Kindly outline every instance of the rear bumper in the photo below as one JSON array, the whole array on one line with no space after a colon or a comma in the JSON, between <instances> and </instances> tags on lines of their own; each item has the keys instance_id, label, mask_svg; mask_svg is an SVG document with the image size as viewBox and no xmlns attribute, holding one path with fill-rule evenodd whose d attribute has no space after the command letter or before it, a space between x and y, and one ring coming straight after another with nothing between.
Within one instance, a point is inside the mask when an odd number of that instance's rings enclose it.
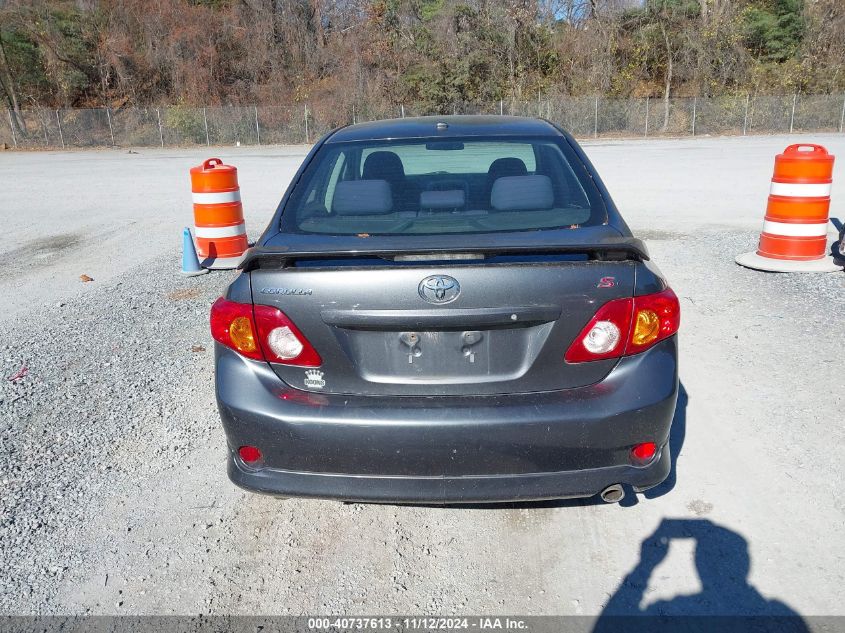
<instances>
[{"instance_id":1,"label":"rear bumper","mask_svg":"<svg viewBox=\"0 0 845 633\"><path fill-rule=\"evenodd\" d=\"M229 475L233 482L246 489L269 494L365 501L443 503L533 500L591 496L617 482L642 490L655 486L667 477L671 465L667 440L677 397L677 343L674 337L639 355L622 359L604 380L588 387L546 393L474 397L375 397L314 394L291 389L264 363L251 361L217 345L217 399L229 447ZM654 440L661 448L659 456L646 467L632 466L627 459L631 445ZM258 469L248 467L236 456L236 449L245 444L259 447L265 459Z\"/></svg>"},{"instance_id":2,"label":"rear bumper","mask_svg":"<svg viewBox=\"0 0 845 633\"><path fill-rule=\"evenodd\" d=\"M230 478L237 485L250 491L279 496L327 498L351 501L425 503L467 503L520 501L591 497L614 483L630 483L638 492L660 484L669 475L670 461L668 446L664 446L657 460L645 469L622 466L548 473L518 474L497 476L427 477L400 476L396 477L362 476L313 473L267 469L251 472L243 468L231 453L227 472Z\"/></svg>"}]
</instances>

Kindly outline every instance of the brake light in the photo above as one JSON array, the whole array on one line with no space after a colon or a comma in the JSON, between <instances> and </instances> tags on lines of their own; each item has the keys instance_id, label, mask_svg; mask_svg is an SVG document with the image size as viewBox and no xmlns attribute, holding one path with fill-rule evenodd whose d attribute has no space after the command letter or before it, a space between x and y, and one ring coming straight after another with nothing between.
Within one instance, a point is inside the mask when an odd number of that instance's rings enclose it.
<instances>
[{"instance_id":1,"label":"brake light","mask_svg":"<svg viewBox=\"0 0 845 633\"><path fill-rule=\"evenodd\" d=\"M564 357L566 362L575 363L613 358L640 353L648 349L660 341L672 336L678 331L680 322L680 307L676 294L668 288L662 292L637 297L612 300L600 307L595 315L574 340Z\"/></svg>"},{"instance_id":2,"label":"brake light","mask_svg":"<svg viewBox=\"0 0 845 633\"><path fill-rule=\"evenodd\" d=\"M610 301L599 308L595 315L574 341L565 355L565 362L575 363L618 357L623 356L629 332L633 303L632 298L624 298ZM616 337L611 336L615 329Z\"/></svg>"},{"instance_id":3,"label":"brake light","mask_svg":"<svg viewBox=\"0 0 845 633\"><path fill-rule=\"evenodd\" d=\"M280 310L271 306L245 304L229 301L221 297L212 305L210 321L212 337L218 342L249 358L284 364L312 367L320 366L322 362L319 355L307 339L289 318Z\"/></svg>"},{"instance_id":4,"label":"brake light","mask_svg":"<svg viewBox=\"0 0 845 633\"><path fill-rule=\"evenodd\" d=\"M280 310L271 306L255 305L254 310L259 342L266 359L270 362L309 367L319 367L322 363L321 357L302 333L290 319Z\"/></svg>"}]
</instances>

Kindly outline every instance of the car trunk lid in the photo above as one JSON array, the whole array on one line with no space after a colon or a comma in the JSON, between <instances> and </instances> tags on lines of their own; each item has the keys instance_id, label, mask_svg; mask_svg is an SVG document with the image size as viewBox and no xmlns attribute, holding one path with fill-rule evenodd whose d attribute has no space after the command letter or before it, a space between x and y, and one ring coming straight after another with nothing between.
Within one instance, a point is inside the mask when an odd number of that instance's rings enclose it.
<instances>
[{"instance_id":1,"label":"car trunk lid","mask_svg":"<svg viewBox=\"0 0 845 633\"><path fill-rule=\"evenodd\" d=\"M549 391L589 385L601 380L617 362L613 359L574 364L564 362L565 351L601 305L610 300L633 295L636 261L611 255L601 259L589 248L580 252L476 251L460 253L453 250L415 254L357 253L270 253L260 262L248 260L254 303L279 307L299 328L321 355L323 366L312 369L273 363L277 375L294 388L329 393L402 396L481 395Z\"/></svg>"}]
</instances>

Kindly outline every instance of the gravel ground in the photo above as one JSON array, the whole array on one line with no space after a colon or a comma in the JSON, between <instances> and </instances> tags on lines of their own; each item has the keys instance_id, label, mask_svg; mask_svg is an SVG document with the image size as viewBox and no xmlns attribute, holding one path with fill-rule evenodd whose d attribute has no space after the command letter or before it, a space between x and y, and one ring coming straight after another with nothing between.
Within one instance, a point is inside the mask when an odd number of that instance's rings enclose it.
<instances>
[{"instance_id":1,"label":"gravel ground","mask_svg":"<svg viewBox=\"0 0 845 633\"><path fill-rule=\"evenodd\" d=\"M100 270L89 284L76 280L95 245L83 236L42 273L18 264L0 294L14 308L0 316L0 613L196 614L201 613L455 613L598 614L609 604L630 613L658 603L665 613L684 605L705 613L771 612L774 599L803 615L844 614L839 588L845 584L845 507L835 491L843 475L842 314L845 275L773 275L742 269L732 262L735 254L754 248L766 183L740 181L745 159L785 145L785 139L705 140L591 144L588 148L624 212L678 292L683 307L681 375L684 391L672 434L678 462L668 483L619 506L580 501L518 505L435 508L274 499L242 492L226 481L223 437L214 407L211 340L206 325L208 306L234 276L229 272L184 279L177 274L179 221L151 219L142 226L163 224L169 231L125 230L132 241L148 240L150 253L116 262L110 252L91 260ZM661 526L675 533L665 558L640 577L653 534ZM687 195L686 172L710 183L713 217L701 216L709 200ZM272 158L288 170L294 152L281 148L242 156L245 165ZM40 241L75 232L72 215L54 217ZM22 227L0 244L0 261L29 243ZM161 152L151 162L194 164L198 156ZM35 155L50 169L83 154ZM1 155L0 176L5 180L16 170L18 155ZM24 184L17 183L17 206L29 204ZM253 204L247 217L267 218L269 211ZM157 183L164 192L184 186L181 173L176 184ZM103 152L95 160L123 160L123 155ZM742 565L745 547L751 560L748 578ZM630 153L640 151L644 158L632 167ZM253 234L264 227L256 220L248 225ZM9 381L24 366L27 375Z\"/></svg>"}]
</instances>

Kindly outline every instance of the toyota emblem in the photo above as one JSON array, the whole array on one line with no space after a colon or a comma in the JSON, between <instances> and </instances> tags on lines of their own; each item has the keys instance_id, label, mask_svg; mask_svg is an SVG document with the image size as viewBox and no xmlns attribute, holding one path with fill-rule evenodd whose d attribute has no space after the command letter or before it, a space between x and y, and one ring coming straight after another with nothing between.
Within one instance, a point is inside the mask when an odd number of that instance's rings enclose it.
<instances>
[{"instance_id":1,"label":"toyota emblem","mask_svg":"<svg viewBox=\"0 0 845 633\"><path fill-rule=\"evenodd\" d=\"M422 280L419 285L419 294L425 301L436 304L441 304L453 301L460 295L460 286L457 280L452 277L444 275L432 275Z\"/></svg>"}]
</instances>

